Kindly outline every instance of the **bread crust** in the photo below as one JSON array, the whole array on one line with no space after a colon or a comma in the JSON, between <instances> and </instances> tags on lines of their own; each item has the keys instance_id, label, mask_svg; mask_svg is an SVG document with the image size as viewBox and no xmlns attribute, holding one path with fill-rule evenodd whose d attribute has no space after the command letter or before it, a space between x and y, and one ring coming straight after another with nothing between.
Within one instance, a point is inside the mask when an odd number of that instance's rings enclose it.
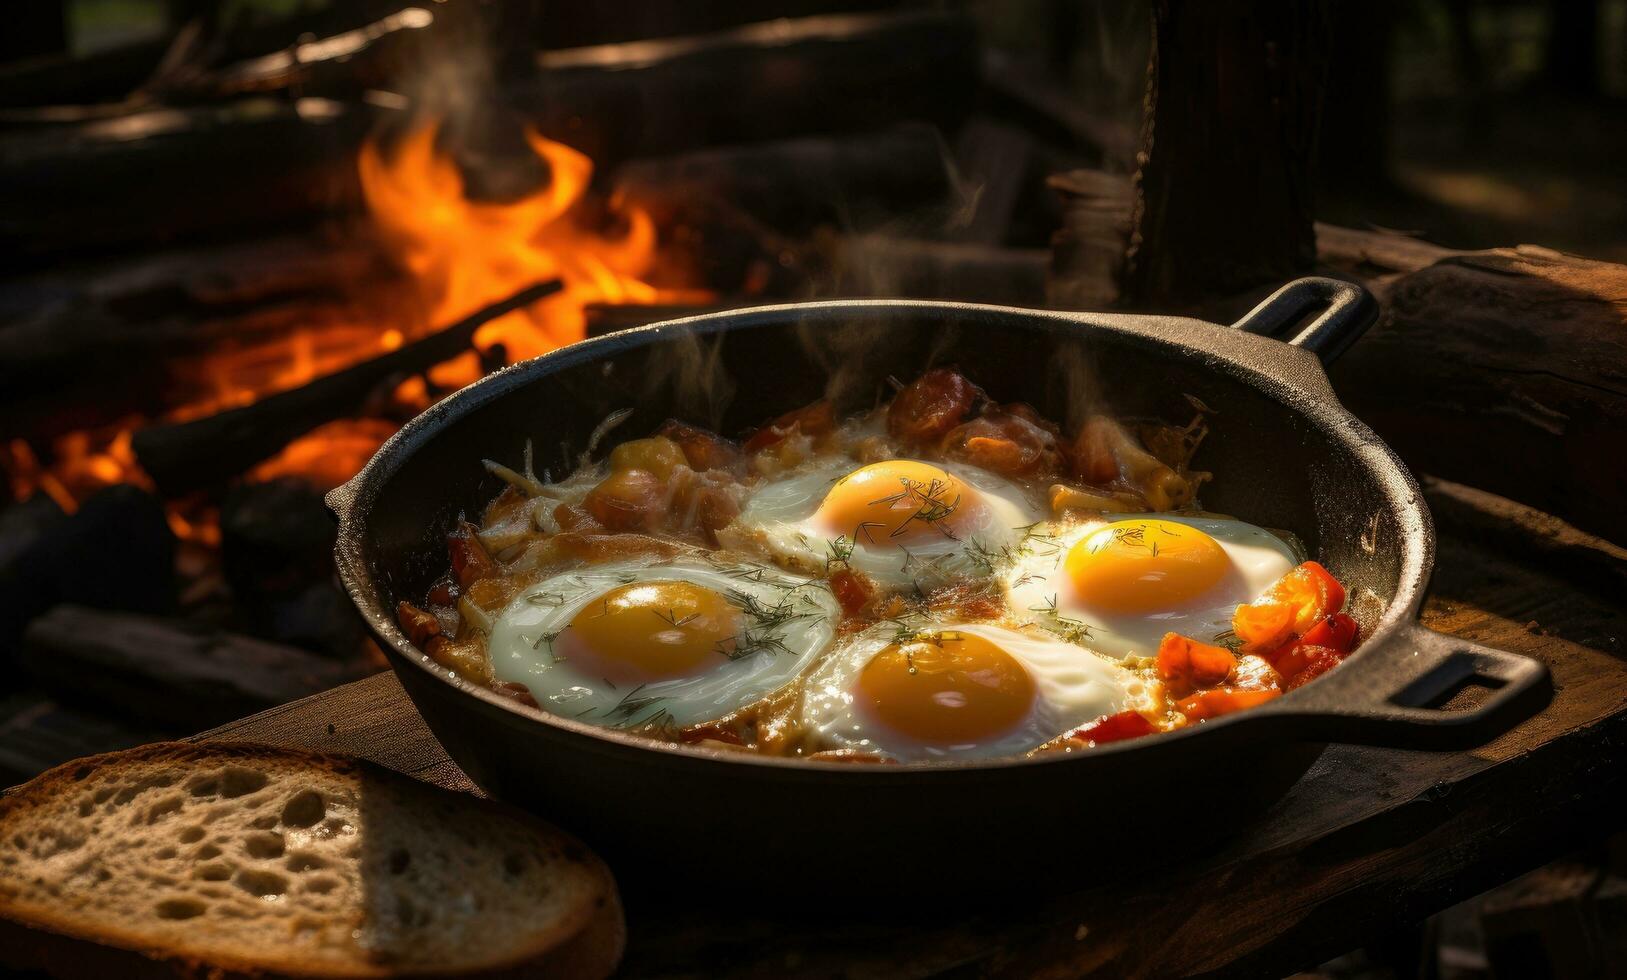
<instances>
[{"instance_id":1,"label":"bread crust","mask_svg":"<svg viewBox=\"0 0 1627 980\"><path fill-rule=\"evenodd\" d=\"M625 946L625 918L613 877L598 856L568 834L512 807L484 798L458 794L460 804L528 825L536 832L560 841L569 859L590 871L594 890L568 914L531 938L530 947L501 961L476 964L463 971L357 962L351 970L333 970L329 964L288 962L274 969L232 956L156 946L136 932L106 922L89 931L57 911L0 897L0 963L15 969L40 970L59 977L207 978L211 980L354 978L436 975L475 978L588 978L609 976L619 962ZM165 742L73 760L0 795L0 834L25 813L45 805L104 766L220 764L230 761L305 767L339 777L365 779L393 785L408 794L439 795L449 792L358 758L245 742Z\"/></svg>"}]
</instances>

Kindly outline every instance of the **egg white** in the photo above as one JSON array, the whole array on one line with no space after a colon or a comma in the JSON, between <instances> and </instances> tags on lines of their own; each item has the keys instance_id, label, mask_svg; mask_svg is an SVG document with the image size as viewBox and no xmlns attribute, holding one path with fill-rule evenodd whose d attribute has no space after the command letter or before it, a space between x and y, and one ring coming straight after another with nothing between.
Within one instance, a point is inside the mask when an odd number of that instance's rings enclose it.
<instances>
[{"instance_id":1,"label":"egg white","mask_svg":"<svg viewBox=\"0 0 1627 980\"><path fill-rule=\"evenodd\" d=\"M795 679L832 640L841 611L823 582L791 576L766 565L737 562L716 553L705 559L682 558L663 563L616 562L603 564L544 579L520 592L498 616L487 643L495 679L524 684L545 710L604 725L634 727L657 720L681 727L718 719L775 691ZM551 643L578 612L609 590L635 581L686 580L724 594L749 595L768 608L786 602L795 618L775 629L786 649L763 649L720 665L702 676L661 680L630 688L578 670L568 658L555 658Z\"/></svg>"},{"instance_id":2,"label":"egg white","mask_svg":"<svg viewBox=\"0 0 1627 980\"><path fill-rule=\"evenodd\" d=\"M977 526L959 528L955 536L937 535L910 543L906 550L843 537L840 544L813 517L830 490L841 480L866 464L844 458L820 463L757 488L743 506L740 515L718 538L727 547L763 554L782 567L806 575L823 575L829 559L842 549L848 566L885 586L898 587L914 584L928 586L986 574L989 566L976 556L1014 544L1041 516L1018 485L977 468L951 462L931 462L978 492L984 505Z\"/></svg>"},{"instance_id":3,"label":"egg white","mask_svg":"<svg viewBox=\"0 0 1627 980\"><path fill-rule=\"evenodd\" d=\"M1014 553L1014 560L1001 576L1009 610L1019 619L1064 632L1108 657L1154 657L1164 633L1173 632L1205 642L1214 642L1228 635L1236 605L1253 601L1300 560L1289 542L1267 530L1235 519L1159 514L1113 515L1113 521L1146 519L1164 521L1199 528L1215 540L1226 556L1229 567L1219 582L1200 597L1157 613L1131 615L1095 608L1074 594L1066 578L1063 561L1071 546L1109 522L1100 520L1071 525L1049 523L1038 526Z\"/></svg>"},{"instance_id":4,"label":"egg white","mask_svg":"<svg viewBox=\"0 0 1627 980\"><path fill-rule=\"evenodd\" d=\"M988 625L946 624L935 628L978 635L994 643L1023 665L1035 682L1035 701L1027 716L1010 730L986 741L964 744L931 744L880 725L855 702L858 679L865 665L895 639L896 625L880 624L842 641L806 679L801 722L825 742L843 748L872 752L901 761L975 759L1021 754L1100 717L1129 709L1150 710L1153 705L1153 686L1132 671L1077 646L1046 637Z\"/></svg>"}]
</instances>

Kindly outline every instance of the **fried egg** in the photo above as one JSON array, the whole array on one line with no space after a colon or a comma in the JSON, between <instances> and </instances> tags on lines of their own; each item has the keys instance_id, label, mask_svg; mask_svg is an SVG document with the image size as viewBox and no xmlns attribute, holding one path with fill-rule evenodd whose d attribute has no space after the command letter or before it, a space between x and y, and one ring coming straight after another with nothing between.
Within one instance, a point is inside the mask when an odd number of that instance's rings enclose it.
<instances>
[{"instance_id":1,"label":"fried egg","mask_svg":"<svg viewBox=\"0 0 1627 980\"><path fill-rule=\"evenodd\" d=\"M1012 614L1065 634L1104 654L1118 658L1154 656L1164 633L1173 632L1206 642L1224 641L1237 605L1253 601L1299 561L1291 544L1264 528L1231 519L1152 514L1064 527L1041 524L1014 552L1016 556L1003 579Z\"/></svg>"},{"instance_id":2,"label":"fried egg","mask_svg":"<svg viewBox=\"0 0 1627 980\"><path fill-rule=\"evenodd\" d=\"M711 560L681 559L665 564L609 563L542 580L521 592L499 615L489 636L488 651L496 680L524 684L545 710L599 724L625 727L658 724L682 727L720 718L792 682L831 641L841 612L824 583L790 576L768 566L730 563L718 555Z\"/></svg>"},{"instance_id":3,"label":"fried egg","mask_svg":"<svg viewBox=\"0 0 1627 980\"><path fill-rule=\"evenodd\" d=\"M746 501L738 518L719 538L729 546L766 554L781 566L803 574L820 575L833 556L884 585L897 586L937 579L950 580L977 574L967 552L1001 548L1021 538L1025 528L1040 518L1022 490L1015 484L975 468L952 463L937 464L895 458L858 467L851 459L816 467L762 486Z\"/></svg>"},{"instance_id":4,"label":"fried egg","mask_svg":"<svg viewBox=\"0 0 1627 980\"><path fill-rule=\"evenodd\" d=\"M838 747L874 752L903 761L989 758L1023 753L1085 723L1122 710L1152 708L1151 686L1131 671L1079 647L1050 638L987 625L946 625L900 638L894 625L883 623L843 641L806 680L801 723Z\"/></svg>"}]
</instances>

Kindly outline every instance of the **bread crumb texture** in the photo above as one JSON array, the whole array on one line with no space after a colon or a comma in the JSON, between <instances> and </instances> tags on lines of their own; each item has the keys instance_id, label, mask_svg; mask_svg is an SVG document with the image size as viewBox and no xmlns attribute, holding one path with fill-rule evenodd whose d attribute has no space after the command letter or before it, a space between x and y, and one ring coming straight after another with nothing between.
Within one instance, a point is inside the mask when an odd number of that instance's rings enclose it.
<instances>
[{"instance_id":1,"label":"bread crumb texture","mask_svg":"<svg viewBox=\"0 0 1627 980\"><path fill-rule=\"evenodd\" d=\"M177 744L96 757L56 769L0 801L0 913L34 926L135 950L313 974L358 975L385 972L465 972L519 962L573 936L614 894L603 868L568 837L497 808L347 760L264 747L223 743L218 746Z\"/></svg>"}]
</instances>

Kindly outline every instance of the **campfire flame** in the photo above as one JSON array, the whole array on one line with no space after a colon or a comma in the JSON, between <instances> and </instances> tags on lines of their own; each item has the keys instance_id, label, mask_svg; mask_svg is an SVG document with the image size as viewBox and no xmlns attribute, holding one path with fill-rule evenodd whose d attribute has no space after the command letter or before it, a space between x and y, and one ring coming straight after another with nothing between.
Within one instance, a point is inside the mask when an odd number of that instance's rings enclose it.
<instances>
[{"instance_id":1,"label":"campfire flame","mask_svg":"<svg viewBox=\"0 0 1627 980\"><path fill-rule=\"evenodd\" d=\"M449 323L540 281L558 277L565 283L562 292L480 328L474 343L484 351L500 343L511 361L535 356L585 337L585 305L592 303L655 303L662 293L641 280L655 258L656 235L652 220L640 209L625 212L626 232L617 240L579 229L567 216L588 188L593 168L588 157L530 131L526 141L552 174L547 186L517 201L497 203L469 200L457 165L436 150L436 126L424 126L408 134L390 155L373 142L363 148L359 161L362 187L377 230L399 263L413 275L424 296L428 323ZM438 383L467 383L479 376L476 359L469 357L433 376Z\"/></svg>"},{"instance_id":2,"label":"campfire flame","mask_svg":"<svg viewBox=\"0 0 1627 980\"><path fill-rule=\"evenodd\" d=\"M545 186L516 201L471 201L456 163L436 146L438 126L425 123L387 149L371 140L359 151L358 168L373 231L388 255L416 285L418 302L412 315L393 314L373 321L342 312L275 340L223 344L204 362L201 373L164 420L188 420L247 403L396 348L538 282L558 277L564 289L527 308L494 320L477 331L473 342L490 363L498 353L508 362L535 356L585 337L587 303L643 304L695 299L699 292L657 289L644 280L656 258L657 233L647 213L630 207L615 215L623 227L612 235L581 226L576 214L592 179L593 163L578 151L529 131L526 141L552 176ZM151 486L131 449L131 432L148 420L131 419L98 432L74 432L57 440L43 461L22 438L0 444L0 460L16 500L44 491L70 512L92 491L121 481ZM378 418L339 419L300 438L248 475L254 479L296 475L320 487L335 485L356 471L395 427ZM472 351L399 385L394 398L405 414L428 406L434 395L470 383L482 374L482 359ZM173 504L171 526L185 539L208 543L219 536L197 507Z\"/></svg>"}]
</instances>

